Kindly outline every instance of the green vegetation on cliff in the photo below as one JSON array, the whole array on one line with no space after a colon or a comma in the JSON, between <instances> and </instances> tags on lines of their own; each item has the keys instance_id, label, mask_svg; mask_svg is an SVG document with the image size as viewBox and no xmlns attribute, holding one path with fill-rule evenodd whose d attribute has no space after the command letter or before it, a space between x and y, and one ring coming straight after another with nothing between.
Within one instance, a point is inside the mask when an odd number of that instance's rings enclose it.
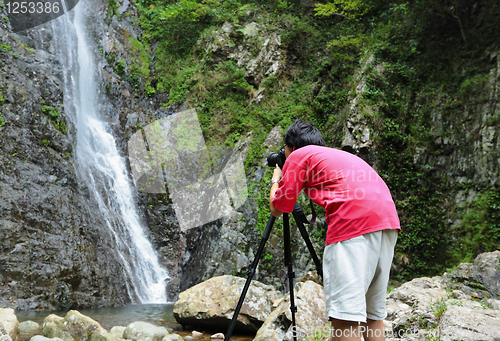
<instances>
[{"instance_id":1,"label":"green vegetation on cliff","mask_svg":"<svg viewBox=\"0 0 500 341\"><path fill-rule=\"evenodd\" d=\"M450 154L441 141L460 133L464 126L475 120L474 111L488 99L489 73L495 64L500 32L496 27L500 14L500 6L493 0L473 1L459 0L431 1L336 0L331 3L316 4L308 1L184 0L176 1L136 0L143 32L142 41L132 42L140 62L136 68L148 82L145 91L149 97L158 92L169 92L169 98L165 106L185 105L196 108L208 144L233 145L249 131L253 132L251 148L246 161L247 171L262 157L264 140L271 129L278 125L286 127L297 117L313 121L322 130L328 145L341 148L347 130L346 122L353 119L369 127L372 143L370 147L375 166L392 191L404 230L399 239L396 256L398 278L405 279L415 276L435 274L447 267L472 258L478 253L498 248L500 219L497 188L487 189L484 183L475 185L478 200L458 209L450 197L452 180L438 161ZM269 171L260 182L256 200L260 206L258 224L264 226L267 219L267 185L270 175ZM157 43L154 67L143 51ZM487 124L499 126L499 118L491 117ZM356 139L360 133L353 129L352 134ZM471 112L466 121L463 112Z\"/></svg>"}]
</instances>

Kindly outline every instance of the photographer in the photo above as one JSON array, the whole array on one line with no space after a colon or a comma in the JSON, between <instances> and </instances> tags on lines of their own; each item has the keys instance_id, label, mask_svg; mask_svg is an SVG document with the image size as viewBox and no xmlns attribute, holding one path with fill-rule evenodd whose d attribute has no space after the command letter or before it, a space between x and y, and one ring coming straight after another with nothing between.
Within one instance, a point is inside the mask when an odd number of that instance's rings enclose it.
<instances>
[{"instance_id":1,"label":"photographer","mask_svg":"<svg viewBox=\"0 0 500 341\"><path fill-rule=\"evenodd\" d=\"M332 340L360 340L359 324L366 341L385 340L383 320L386 316L386 292L395 245L400 226L395 206L388 188L379 175L362 159L347 152L327 147L319 130L310 123L297 119L286 131L283 139L286 159L282 171L277 164L271 181L270 200L270 210L276 218L284 212L291 213L302 189L312 201L325 209L328 226L323 261L324 285L327 315L332 322Z\"/></svg>"}]
</instances>

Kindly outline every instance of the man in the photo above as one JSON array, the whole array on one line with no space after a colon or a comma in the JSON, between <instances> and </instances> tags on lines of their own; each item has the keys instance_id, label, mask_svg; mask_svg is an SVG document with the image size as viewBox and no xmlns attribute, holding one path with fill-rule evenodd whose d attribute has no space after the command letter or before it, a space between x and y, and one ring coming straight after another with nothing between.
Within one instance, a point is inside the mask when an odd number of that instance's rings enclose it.
<instances>
[{"instance_id":1,"label":"man","mask_svg":"<svg viewBox=\"0 0 500 341\"><path fill-rule=\"evenodd\" d=\"M395 245L400 228L399 219L389 189L377 173L365 162L360 158L347 152L327 147L319 130L310 123L297 119L286 131L284 137L286 161L282 171L277 165L271 181L270 200L271 213L277 218L284 212L291 213L301 189L309 196L312 201L325 209L328 226L323 261L324 284L327 313L332 325L332 340L360 340L360 330L367 341L385 341L383 320L386 316L386 293Z\"/></svg>"}]
</instances>

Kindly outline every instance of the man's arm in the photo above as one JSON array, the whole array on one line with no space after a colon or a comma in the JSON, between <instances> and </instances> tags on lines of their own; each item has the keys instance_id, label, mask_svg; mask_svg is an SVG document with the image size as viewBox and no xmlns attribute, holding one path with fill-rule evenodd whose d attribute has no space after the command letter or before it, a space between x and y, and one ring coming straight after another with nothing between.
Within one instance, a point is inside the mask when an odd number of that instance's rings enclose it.
<instances>
[{"instance_id":1,"label":"man's arm","mask_svg":"<svg viewBox=\"0 0 500 341\"><path fill-rule=\"evenodd\" d=\"M284 213L273 206L272 200L275 194L279 187L279 183L273 183L271 187L269 199L270 203L270 210L273 216L278 217L280 216ZM273 174L272 180L277 180L277 181L281 180L282 175L282 171L276 164L276 167Z\"/></svg>"}]
</instances>

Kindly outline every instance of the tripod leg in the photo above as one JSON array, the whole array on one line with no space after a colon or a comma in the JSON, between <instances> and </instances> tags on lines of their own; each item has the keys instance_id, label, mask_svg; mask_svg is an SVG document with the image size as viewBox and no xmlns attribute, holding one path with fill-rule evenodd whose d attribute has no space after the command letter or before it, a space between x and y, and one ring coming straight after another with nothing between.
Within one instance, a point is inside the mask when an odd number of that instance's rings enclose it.
<instances>
[{"instance_id":1,"label":"tripod leg","mask_svg":"<svg viewBox=\"0 0 500 341\"><path fill-rule=\"evenodd\" d=\"M313 246L306 229L304 225L300 219L297 215L294 208L294 210L292 213L295 221L299 229L301 235L306 244L307 247L315 264L317 272L323 280L323 278L322 265L315 251Z\"/></svg>"},{"instance_id":2,"label":"tripod leg","mask_svg":"<svg viewBox=\"0 0 500 341\"><path fill-rule=\"evenodd\" d=\"M289 224L289 217L288 213L284 213L283 216L284 252L285 264L288 270L289 285L290 293L290 307L292 318L292 323L293 337L294 341L296 341L296 324L295 313L297 312L297 308L294 301L294 282L295 274L293 271L293 267L291 253L290 229Z\"/></svg>"},{"instance_id":3,"label":"tripod leg","mask_svg":"<svg viewBox=\"0 0 500 341\"><path fill-rule=\"evenodd\" d=\"M271 231L276 218L272 214L269 219L262 237L259 247L255 256L245 284L241 294L230 324L227 331L225 336L224 341L229 341L230 337L232 333L245 298L247 292L251 283L251 281L255 273L260 258Z\"/></svg>"}]
</instances>

